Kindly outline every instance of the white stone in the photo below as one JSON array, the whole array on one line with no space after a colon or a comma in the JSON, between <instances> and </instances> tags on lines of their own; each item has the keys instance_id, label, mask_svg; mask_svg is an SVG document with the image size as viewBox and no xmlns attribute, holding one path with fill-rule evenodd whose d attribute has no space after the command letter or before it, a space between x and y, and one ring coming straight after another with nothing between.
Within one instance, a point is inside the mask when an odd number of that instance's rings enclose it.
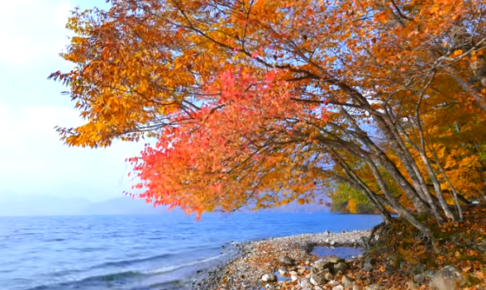
<instances>
[{"instance_id":1,"label":"white stone","mask_svg":"<svg viewBox=\"0 0 486 290\"><path fill-rule=\"evenodd\" d=\"M463 287L468 281L467 275L455 267L453 266L447 266L442 269L436 272L431 279L431 285L436 288L440 290L455 290L457 285Z\"/></svg>"},{"instance_id":2,"label":"white stone","mask_svg":"<svg viewBox=\"0 0 486 290\"><path fill-rule=\"evenodd\" d=\"M262 281L267 282L273 282L277 281L277 279L276 275L272 274L264 274L262 277Z\"/></svg>"},{"instance_id":3,"label":"white stone","mask_svg":"<svg viewBox=\"0 0 486 290\"><path fill-rule=\"evenodd\" d=\"M265 287L266 290L275 290L275 286L271 284L266 284Z\"/></svg>"},{"instance_id":4,"label":"white stone","mask_svg":"<svg viewBox=\"0 0 486 290\"><path fill-rule=\"evenodd\" d=\"M302 288L308 288L312 287L311 282L310 283L309 279L303 278L305 279L300 279L299 282L299 286Z\"/></svg>"},{"instance_id":5,"label":"white stone","mask_svg":"<svg viewBox=\"0 0 486 290\"><path fill-rule=\"evenodd\" d=\"M292 282L297 281L299 278L297 272L293 271L290 272L290 277Z\"/></svg>"},{"instance_id":6,"label":"white stone","mask_svg":"<svg viewBox=\"0 0 486 290\"><path fill-rule=\"evenodd\" d=\"M335 286L339 285L339 282L335 281L336 280L332 280L327 283L331 285L331 286Z\"/></svg>"}]
</instances>

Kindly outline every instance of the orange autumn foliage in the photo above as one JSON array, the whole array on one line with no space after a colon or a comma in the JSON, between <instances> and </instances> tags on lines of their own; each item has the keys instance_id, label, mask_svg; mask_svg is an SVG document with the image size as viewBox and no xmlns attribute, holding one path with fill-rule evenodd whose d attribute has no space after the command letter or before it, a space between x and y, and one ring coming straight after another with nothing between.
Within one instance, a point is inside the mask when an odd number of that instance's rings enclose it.
<instances>
[{"instance_id":1,"label":"orange autumn foliage","mask_svg":"<svg viewBox=\"0 0 486 290\"><path fill-rule=\"evenodd\" d=\"M112 0L110 10L74 11L67 25L75 34L62 57L76 65L71 72L55 72L50 76L67 84L72 98L86 124L75 128L57 128L62 140L72 146L104 147L114 140L135 141L145 137L158 139L156 146L147 146L140 156L131 158L139 187L146 191L139 196L150 202L181 207L189 212L232 211L248 204L255 209L294 202L307 203L326 190L326 183L343 182L362 192L386 218L389 207L400 214L421 230L430 234L408 209L430 214L440 222L455 217L448 207L457 200L457 192L466 199L481 200L485 195L483 169L478 148L461 151L465 146L482 145L486 141L480 125L485 120L486 108L486 22L482 13L485 3L479 0L318 1L210 0ZM474 168L479 174L464 176L466 168ZM464 129L459 133L448 130L458 124ZM472 185L479 177L480 189L473 192ZM474 114L478 121L467 120L468 114ZM431 148L438 151L437 161L432 153Z\"/></svg>"}]
</instances>

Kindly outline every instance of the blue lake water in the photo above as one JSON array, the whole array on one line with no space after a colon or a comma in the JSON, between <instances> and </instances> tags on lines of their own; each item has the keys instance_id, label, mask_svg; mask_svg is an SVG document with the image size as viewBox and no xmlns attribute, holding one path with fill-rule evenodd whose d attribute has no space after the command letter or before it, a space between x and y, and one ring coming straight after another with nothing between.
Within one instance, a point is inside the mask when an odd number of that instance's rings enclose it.
<instances>
[{"instance_id":1,"label":"blue lake water","mask_svg":"<svg viewBox=\"0 0 486 290\"><path fill-rule=\"evenodd\" d=\"M381 222L381 217L374 215L344 215L324 213L305 214L299 213L266 213L262 214L206 215L198 222L192 217L169 215L125 216L81 216L59 217L0 217L0 290L69 290L73 289L92 290L114 289L119 290L141 290L190 289L191 282L198 270L214 266L229 257L233 253L222 246L234 242L262 239L270 237L322 232L327 230L334 232L368 229Z\"/></svg>"}]
</instances>

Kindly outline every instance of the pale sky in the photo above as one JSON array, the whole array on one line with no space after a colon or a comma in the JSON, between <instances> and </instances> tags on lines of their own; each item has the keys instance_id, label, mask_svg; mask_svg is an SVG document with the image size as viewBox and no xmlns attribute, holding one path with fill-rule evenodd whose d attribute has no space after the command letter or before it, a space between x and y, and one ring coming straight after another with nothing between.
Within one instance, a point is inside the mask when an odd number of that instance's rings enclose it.
<instances>
[{"instance_id":1,"label":"pale sky","mask_svg":"<svg viewBox=\"0 0 486 290\"><path fill-rule=\"evenodd\" d=\"M127 174L130 169L130 165L124 162L125 158L137 155L144 144L118 142L108 149L87 149L68 147L61 142L53 127L57 125L66 127L82 123L69 97L60 93L67 89L57 82L46 80L50 73L58 70L67 71L71 66L57 55L68 43L67 36L69 32L64 28L70 10L77 6L83 8L106 7L105 0L14 0L2 2L0 12L0 193L8 191L23 195L41 194L62 197L84 197L93 201L98 201L121 196L123 191L129 189Z\"/></svg>"}]
</instances>

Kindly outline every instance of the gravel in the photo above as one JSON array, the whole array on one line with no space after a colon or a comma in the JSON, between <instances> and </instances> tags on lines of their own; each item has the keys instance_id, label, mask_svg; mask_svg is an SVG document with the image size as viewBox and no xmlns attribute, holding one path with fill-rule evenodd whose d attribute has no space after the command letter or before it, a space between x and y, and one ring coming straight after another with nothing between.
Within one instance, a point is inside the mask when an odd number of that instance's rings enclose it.
<instances>
[{"instance_id":1,"label":"gravel","mask_svg":"<svg viewBox=\"0 0 486 290\"><path fill-rule=\"evenodd\" d=\"M210 272L207 278L194 285L194 289L201 290L234 290L265 289L265 284L262 280L262 275L275 273L282 265L281 261L286 255L300 264L309 265L317 258L310 253L315 246L363 246L363 240L369 236L370 230L365 231L357 231L338 233L327 232L315 234L306 234L274 238L258 241L254 241L237 244L239 252L232 260Z\"/></svg>"}]
</instances>

